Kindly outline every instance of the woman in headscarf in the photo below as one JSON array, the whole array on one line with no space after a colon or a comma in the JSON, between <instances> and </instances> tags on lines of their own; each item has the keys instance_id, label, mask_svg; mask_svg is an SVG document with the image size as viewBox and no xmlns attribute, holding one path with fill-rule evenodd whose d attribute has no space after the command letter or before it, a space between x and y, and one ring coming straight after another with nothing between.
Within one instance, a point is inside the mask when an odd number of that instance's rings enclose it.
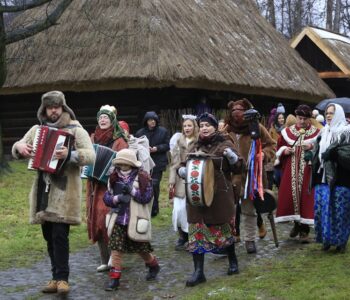
<instances>
[{"instance_id":1,"label":"woman in headscarf","mask_svg":"<svg viewBox=\"0 0 350 300\"><path fill-rule=\"evenodd\" d=\"M213 201L210 207L193 205L199 198L197 179L200 175L196 168L189 170L190 176L189 181L193 183L191 186L191 193L187 202L187 216L189 224L189 243L188 248L193 257L194 267L194 272L190 278L186 281L186 286L194 286L206 281L203 269L204 267L204 255L209 252L218 253L222 253L222 249L227 253L229 262L228 275L238 274L238 265L235 251L234 238L229 224L235 213L235 202L232 184L231 173L241 173L242 164L242 160L237 152L236 147L228 136L218 132L218 123L215 117L207 113L203 113L199 118L199 138L194 150L199 154L207 156L213 161L214 169L214 173L212 177L214 181ZM187 172L186 167L179 167L178 172L179 176L183 178L187 177ZM194 160L194 165L198 166L199 160Z\"/></svg>"},{"instance_id":2,"label":"woman in headscarf","mask_svg":"<svg viewBox=\"0 0 350 300\"><path fill-rule=\"evenodd\" d=\"M347 159L350 151L350 126L347 124L343 108L337 104L329 104L326 109L325 114L327 123L321 132L314 150L312 163L313 169L313 185L316 185L315 190L315 225L316 241L323 244L323 250L327 251L332 246L336 246L336 250L340 252L345 252L346 246L350 233L350 180L348 174L350 160L342 161L343 153Z\"/></svg>"},{"instance_id":3,"label":"woman in headscarf","mask_svg":"<svg viewBox=\"0 0 350 300\"><path fill-rule=\"evenodd\" d=\"M105 219L109 209L103 202L103 197L107 189L107 184L92 178L87 179L87 197L86 201L87 215L87 226L89 239L94 243L97 241L100 253L101 265L97 267L97 271L101 272L109 270L108 264L109 256L107 231L105 225ZM97 120L98 124L94 132L91 136L91 140L95 144L101 145L110 148L115 151L120 151L121 149L128 148L127 138L123 130L119 126L116 115L116 110L114 106L105 105L100 108L97 114Z\"/></svg>"}]
</instances>

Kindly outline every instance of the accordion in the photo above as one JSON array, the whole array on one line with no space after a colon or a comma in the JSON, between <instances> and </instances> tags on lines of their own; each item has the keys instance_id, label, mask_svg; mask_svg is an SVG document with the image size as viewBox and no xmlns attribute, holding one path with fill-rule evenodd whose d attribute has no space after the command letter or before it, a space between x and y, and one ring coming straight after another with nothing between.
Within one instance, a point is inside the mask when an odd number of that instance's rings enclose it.
<instances>
[{"instance_id":1,"label":"accordion","mask_svg":"<svg viewBox=\"0 0 350 300\"><path fill-rule=\"evenodd\" d=\"M40 170L44 172L51 173L59 173L67 159L56 159L55 154L56 150L59 150L63 146L67 147L70 151L73 146L74 142L74 136L68 132L63 130L50 127L46 126L39 126L36 131L34 138L33 147L33 152L34 156L30 159L28 165L28 169L33 170Z\"/></svg>"},{"instance_id":2,"label":"accordion","mask_svg":"<svg viewBox=\"0 0 350 300\"><path fill-rule=\"evenodd\" d=\"M97 144L93 144L96 155L95 163L92 165L88 165L83 167L81 175L81 178L86 178L95 179L106 184L107 184L108 180L110 174L108 172L111 166L113 160L116 156L117 152L107 147Z\"/></svg>"}]
</instances>

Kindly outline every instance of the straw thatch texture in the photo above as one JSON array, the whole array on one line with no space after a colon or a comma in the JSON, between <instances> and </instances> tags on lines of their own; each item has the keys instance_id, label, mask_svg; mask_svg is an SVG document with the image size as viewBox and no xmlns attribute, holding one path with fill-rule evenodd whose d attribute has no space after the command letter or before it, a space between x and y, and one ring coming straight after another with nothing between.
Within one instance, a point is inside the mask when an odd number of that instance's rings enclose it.
<instances>
[{"instance_id":1,"label":"straw thatch texture","mask_svg":"<svg viewBox=\"0 0 350 300\"><path fill-rule=\"evenodd\" d=\"M75 0L61 18L58 25L25 41L8 46L8 78L0 93L42 92L52 88L77 91L164 87L194 88L229 91L240 93L256 94L310 101L335 96L318 77L316 72L290 47L285 39L271 27L252 4L251 0L79 0ZM32 10L15 19L15 24L20 24L37 18L46 11Z\"/></svg>"}]
</instances>

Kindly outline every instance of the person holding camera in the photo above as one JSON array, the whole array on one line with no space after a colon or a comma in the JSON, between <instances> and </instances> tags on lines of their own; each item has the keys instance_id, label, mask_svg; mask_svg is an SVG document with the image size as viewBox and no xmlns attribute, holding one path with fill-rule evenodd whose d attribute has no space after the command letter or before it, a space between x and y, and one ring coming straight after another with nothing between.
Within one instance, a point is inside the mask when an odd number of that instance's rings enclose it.
<instances>
[{"instance_id":1,"label":"person holding camera","mask_svg":"<svg viewBox=\"0 0 350 300\"><path fill-rule=\"evenodd\" d=\"M123 253L138 253L144 261L149 270L145 280L151 280L155 279L160 269L157 259L152 253L153 249L150 243L151 231L151 202L153 194L151 178L149 174L141 169L141 162L137 160L135 152L129 149L122 149L117 153L116 157L112 162L115 168L108 181L108 189L105 194L103 199L106 205L114 210L116 215L109 241L109 247L111 250L112 266L109 273L110 280L108 285L105 288L106 291L112 291L118 289L121 277L122 263L122 257Z\"/></svg>"},{"instance_id":2,"label":"person holding camera","mask_svg":"<svg viewBox=\"0 0 350 300\"><path fill-rule=\"evenodd\" d=\"M253 109L253 105L247 99L243 98L235 101L231 101L228 103L228 107L230 114L226 117L225 122L227 125L227 132L233 139L238 141L239 152L245 160L248 165L252 159L249 155L254 141L258 139L261 144L261 151L254 156L253 163L254 163L260 160L265 164L274 160L276 142L272 139L267 130L263 125L259 123L259 115L257 111L253 110L253 113L244 118L244 115L248 110ZM240 174L234 176L233 183L241 200L241 207L243 218L243 226L245 233L244 240L247 253L257 253L255 242L257 220L257 216L253 201L245 191L246 181L249 178L247 169ZM266 173L263 168L261 171L261 178L258 179L262 182L262 186L267 186L267 180ZM239 236L239 214L236 217L236 231ZM266 231L263 221L261 225L263 231Z\"/></svg>"}]
</instances>

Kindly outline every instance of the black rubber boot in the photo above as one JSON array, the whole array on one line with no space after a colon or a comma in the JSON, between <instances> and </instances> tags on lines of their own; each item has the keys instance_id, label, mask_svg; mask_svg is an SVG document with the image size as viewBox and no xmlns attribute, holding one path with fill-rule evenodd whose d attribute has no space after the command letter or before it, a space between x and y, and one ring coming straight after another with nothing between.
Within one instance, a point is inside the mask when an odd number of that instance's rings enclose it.
<instances>
[{"instance_id":1,"label":"black rubber boot","mask_svg":"<svg viewBox=\"0 0 350 300\"><path fill-rule=\"evenodd\" d=\"M146 266L149 270L147 275L146 276L146 280L149 281L154 280L159 272L160 271L160 267L156 258L154 256L154 260L150 263L147 263Z\"/></svg>"},{"instance_id":2,"label":"black rubber boot","mask_svg":"<svg viewBox=\"0 0 350 300\"><path fill-rule=\"evenodd\" d=\"M175 250L180 251L180 250L184 250L184 247L188 241L188 233L184 232L181 228L178 228L179 236L179 238L175 246Z\"/></svg>"},{"instance_id":3,"label":"black rubber boot","mask_svg":"<svg viewBox=\"0 0 350 300\"><path fill-rule=\"evenodd\" d=\"M195 286L201 283L206 282L206 279L204 273L204 254L192 254L193 256L194 266L195 270L191 277L186 281L186 286L190 287Z\"/></svg>"},{"instance_id":4,"label":"black rubber boot","mask_svg":"<svg viewBox=\"0 0 350 300\"><path fill-rule=\"evenodd\" d=\"M231 244L227 249L227 252L229 264L229 266L227 274L229 275L238 274L239 272L238 267L238 263L237 258L235 252L235 244Z\"/></svg>"}]
</instances>

